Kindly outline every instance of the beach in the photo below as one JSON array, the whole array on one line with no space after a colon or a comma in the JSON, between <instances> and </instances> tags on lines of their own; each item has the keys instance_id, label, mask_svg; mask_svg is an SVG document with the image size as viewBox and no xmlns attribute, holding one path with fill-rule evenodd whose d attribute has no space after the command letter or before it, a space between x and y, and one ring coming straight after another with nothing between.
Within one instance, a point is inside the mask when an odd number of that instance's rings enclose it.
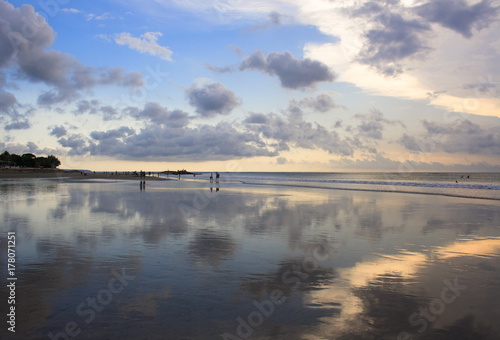
<instances>
[{"instance_id":1,"label":"beach","mask_svg":"<svg viewBox=\"0 0 500 340\"><path fill-rule=\"evenodd\" d=\"M5 316L9 290L7 277L8 237L15 235L15 315L16 339L414 339L497 339L500 335L498 304L500 300L500 213L497 199L477 198L478 190L496 190L495 183L487 183L489 189L477 186L484 183L479 176L471 186L470 198L464 188L451 186L455 180L436 180L427 194L425 185L415 187L421 192L404 192L399 189L408 185L388 183L374 176L304 175L272 175L241 173L235 174L222 173L220 183L209 183L207 172L199 176L152 182L143 187L132 181L74 174L69 177L0 179L0 214L4 222L0 242L2 284L0 290ZM430 183L428 174L411 183ZM10 335L5 322L0 334L4 338Z\"/></svg>"},{"instance_id":2,"label":"beach","mask_svg":"<svg viewBox=\"0 0 500 340\"><path fill-rule=\"evenodd\" d=\"M0 179L30 178L33 179L39 178L82 179L104 179L127 180L145 180L132 171L128 171L127 173L120 171L96 172L72 170L48 169L13 168L0 169ZM157 173L145 176L150 180L163 180L166 178L158 178Z\"/></svg>"}]
</instances>

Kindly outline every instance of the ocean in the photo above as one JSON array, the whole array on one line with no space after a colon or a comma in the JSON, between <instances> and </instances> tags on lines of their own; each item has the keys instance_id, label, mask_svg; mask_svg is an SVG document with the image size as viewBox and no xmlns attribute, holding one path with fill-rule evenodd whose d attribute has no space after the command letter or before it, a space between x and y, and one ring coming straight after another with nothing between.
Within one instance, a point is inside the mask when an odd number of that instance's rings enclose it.
<instances>
[{"instance_id":1,"label":"ocean","mask_svg":"<svg viewBox=\"0 0 500 340\"><path fill-rule=\"evenodd\" d=\"M419 339L500 339L500 241L499 174L421 173L408 174L362 173L222 173L218 183L209 183L209 172L194 175L171 176L169 181L101 179L91 178L0 179L0 279L1 339L175 339L230 340Z\"/></svg>"},{"instance_id":2,"label":"ocean","mask_svg":"<svg viewBox=\"0 0 500 340\"><path fill-rule=\"evenodd\" d=\"M308 187L313 188L336 189L394 192L401 192L425 194L433 194L472 198L500 199L500 173L472 173L438 172L372 172L352 173L340 172L272 172L221 172L221 181L227 182L231 181L254 185L266 185ZM208 180L211 173L200 173L196 179Z\"/></svg>"}]
</instances>

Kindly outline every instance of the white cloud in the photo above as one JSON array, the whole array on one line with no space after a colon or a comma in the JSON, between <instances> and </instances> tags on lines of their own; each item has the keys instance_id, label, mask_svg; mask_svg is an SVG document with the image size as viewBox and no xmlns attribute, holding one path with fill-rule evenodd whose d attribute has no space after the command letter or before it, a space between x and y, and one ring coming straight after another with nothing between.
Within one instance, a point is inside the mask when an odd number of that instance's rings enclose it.
<instances>
[{"instance_id":1,"label":"white cloud","mask_svg":"<svg viewBox=\"0 0 500 340\"><path fill-rule=\"evenodd\" d=\"M158 44L158 38L162 36L162 32L147 32L138 37L134 37L129 33L124 32L114 35L114 40L116 44L127 46L134 50L144 53L159 57L164 60L171 61L172 59L171 57L173 53L168 47L162 46Z\"/></svg>"},{"instance_id":2,"label":"white cloud","mask_svg":"<svg viewBox=\"0 0 500 340\"><path fill-rule=\"evenodd\" d=\"M77 9L73 8L65 8L61 9L62 12L71 13L81 13L81 11Z\"/></svg>"},{"instance_id":3,"label":"white cloud","mask_svg":"<svg viewBox=\"0 0 500 340\"><path fill-rule=\"evenodd\" d=\"M109 14L111 13L107 12L100 15L92 14L93 13L86 14L86 17L87 21L95 20L100 21L107 20L111 20L115 18Z\"/></svg>"},{"instance_id":4,"label":"white cloud","mask_svg":"<svg viewBox=\"0 0 500 340\"><path fill-rule=\"evenodd\" d=\"M472 88L467 88L466 84L484 83L486 78L491 82L500 81L500 68L497 61L499 52L493 44L500 25L492 20L486 25L481 25L479 30L464 29L468 38L456 30L434 24L430 25L432 32L423 31L415 47L421 46L420 52L395 60L397 66L401 67L403 72L394 77L385 76L378 68L380 64L363 63L360 57L365 48L368 34L377 30L376 21L360 16L353 18L345 14L345 10L354 6L354 1L340 1L334 3L305 3L301 8L303 13L300 17L301 23L314 25L324 33L339 38L340 42L323 44L313 43L307 44L304 49L304 56L321 61L334 69L338 75L338 81L351 83L370 93L387 96L419 100L426 99L426 93L432 93L436 91L446 91L446 94L432 99L429 104L448 110L480 115L500 117L500 99L496 96L479 95ZM384 7L383 14L390 18L406 18L406 28L409 22L418 15L411 2L402 2L396 6ZM469 26L473 26L475 21L469 21ZM376 37L387 40L388 36ZM388 62L386 66L395 66Z\"/></svg>"}]
</instances>

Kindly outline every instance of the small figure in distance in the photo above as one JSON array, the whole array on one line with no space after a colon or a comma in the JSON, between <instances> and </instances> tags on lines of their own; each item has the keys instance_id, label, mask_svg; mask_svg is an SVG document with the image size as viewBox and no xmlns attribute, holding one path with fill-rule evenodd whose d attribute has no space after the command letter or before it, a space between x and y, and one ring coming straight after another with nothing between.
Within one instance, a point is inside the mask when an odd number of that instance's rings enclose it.
<instances>
[{"instance_id":1,"label":"small figure in distance","mask_svg":"<svg viewBox=\"0 0 500 340\"><path fill-rule=\"evenodd\" d=\"M211 173L210 178L210 183L213 183L213 173Z\"/></svg>"},{"instance_id":2,"label":"small figure in distance","mask_svg":"<svg viewBox=\"0 0 500 340\"><path fill-rule=\"evenodd\" d=\"M216 173L216 183L219 183L220 174L217 172Z\"/></svg>"}]
</instances>

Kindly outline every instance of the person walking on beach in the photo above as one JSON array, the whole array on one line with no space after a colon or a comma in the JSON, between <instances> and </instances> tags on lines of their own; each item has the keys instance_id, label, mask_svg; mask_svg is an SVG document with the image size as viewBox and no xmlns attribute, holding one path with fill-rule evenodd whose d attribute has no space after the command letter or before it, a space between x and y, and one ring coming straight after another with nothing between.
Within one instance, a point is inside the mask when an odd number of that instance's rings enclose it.
<instances>
[{"instance_id":1,"label":"person walking on beach","mask_svg":"<svg viewBox=\"0 0 500 340\"><path fill-rule=\"evenodd\" d=\"M213 173L211 173L210 178L210 183L213 183Z\"/></svg>"},{"instance_id":2,"label":"person walking on beach","mask_svg":"<svg viewBox=\"0 0 500 340\"><path fill-rule=\"evenodd\" d=\"M216 173L216 183L219 183L220 174L217 172Z\"/></svg>"}]
</instances>

